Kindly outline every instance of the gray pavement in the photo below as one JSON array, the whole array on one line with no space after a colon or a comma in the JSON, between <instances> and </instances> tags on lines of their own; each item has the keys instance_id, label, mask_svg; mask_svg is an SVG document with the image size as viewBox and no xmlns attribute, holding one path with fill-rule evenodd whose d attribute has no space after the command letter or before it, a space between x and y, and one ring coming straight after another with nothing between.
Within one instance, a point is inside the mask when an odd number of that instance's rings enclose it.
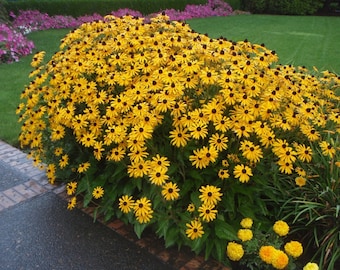
<instances>
[{"instance_id":1,"label":"gray pavement","mask_svg":"<svg viewBox=\"0 0 340 270\"><path fill-rule=\"evenodd\" d=\"M85 269L97 270L116 269L174 269L158 258L103 224L99 222L94 223L92 217L77 208L71 211L66 209L67 203L60 195L62 188L49 185L42 172L32 166L22 152L0 141L0 269L22 270L39 269Z\"/></svg>"}]
</instances>

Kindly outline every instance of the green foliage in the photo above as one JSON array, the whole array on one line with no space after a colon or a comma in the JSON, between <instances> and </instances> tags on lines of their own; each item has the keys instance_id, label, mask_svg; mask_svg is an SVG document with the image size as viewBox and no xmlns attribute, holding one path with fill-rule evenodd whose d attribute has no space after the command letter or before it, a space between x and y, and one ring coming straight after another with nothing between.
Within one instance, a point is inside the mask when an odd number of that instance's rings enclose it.
<instances>
[{"instance_id":1,"label":"green foliage","mask_svg":"<svg viewBox=\"0 0 340 270\"><path fill-rule=\"evenodd\" d=\"M7 1L5 0L0 0L0 23L2 23L9 24L10 22L8 12L6 9L6 7Z\"/></svg>"},{"instance_id":2,"label":"green foliage","mask_svg":"<svg viewBox=\"0 0 340 270\"><path fill-rule=\"evenodd\" d=\"M147 25L142 18L107 16L106 20L88 23L69 33L62 41L59 51L47 63L43 61L44 52L36 53L31 64L34 69L30 74L32 81L21 94L23 101L17 109L23 128L19 138L22 147L31 149L31 154L36 163L45 162L48 180L67 182L67 192L71 197L67 208L74 209L78 197L82 198L84 206L95 205L97 214L103 213L107 221L115 215L133 226L139 238L148 226L165 240L166 246L187 245L196 253L204 252L206 257L210 256L227 263L226 251L231 260L241 260L244 251L242 245L233 242L246 239L235 230L243 217L254 218L260 232L267 232L279 215L278 210L282 205L281 199L291 192L283 184L293 181L302 167L318 163L318 158L339 152L339 148L335 139L339 131L340 119L339 108L340 98L333 93L340 87L340 78L331 72L313 73L304 68L277 64L278 56L263 45L252 44L248 41L234 42L222 38L216 39L194 32L186 23L171 21L164 15L156 15ZM290 267L291 261L283 250L272 253L273 261ZM288 234L289 227L285 224L274 231L281 236ZM325 136L330 125L337 130L330 136ZM277 258L277 254L283 257L282 262Z\"/></svg>"},{"instance_id":3,"label":"green foliage","mask_svg":"<svg viewBox=\"0 0 340 270\"><path fill-rule=\"evenodd\" d=\"M111 11L117 10L123 8L128 8L133 10L137 10L146 15L159 12L159 11L172 8L176 10L183 10L187 4L205 4L206 0L183 0L179 1L175 0L164 0L160 1L156 0L99 0L95 1L91 0L55 0L50 1L28 0L22 1L11 1L7 3L7 9L16 12L20 10L37 10L49 14L50 16L55 15L69 15L75 17L97 13L104 16L111 13Z\"/></svg>"},{"instance_id":4,"label":"green foliage","mask_svg":"<svg viewBox=\"0 0 340 270\"><path fill-rule=\"evenodd\" d=\"M306 15L313 14L322 8L324 5L325 0L284 0L280 1L274 0L243 0L241 5L243 9L248 10L254 13L263 13L288 15Z\"/></svg>"}]
</instances>

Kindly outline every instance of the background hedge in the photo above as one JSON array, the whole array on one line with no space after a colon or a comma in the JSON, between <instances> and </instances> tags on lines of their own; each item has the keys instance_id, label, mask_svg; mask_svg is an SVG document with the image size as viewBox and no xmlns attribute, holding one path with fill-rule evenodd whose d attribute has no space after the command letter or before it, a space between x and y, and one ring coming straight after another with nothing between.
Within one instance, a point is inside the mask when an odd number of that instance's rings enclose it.
<instances>
[{"instance_id":1,"label":"background hedge","mask_svg":"<svg viewBox=\"0 0 340 270\"><path fill-rule=\"evenodd\" d=\"M155 0L45 0L41 1L37 0L22 0L18 1L7 1L6 6L8 10L16 12L20 10L38 10L41 12L47 13L50 15L69 15L75 17L89 14L98 13L103 16L121 8L127 8L139 11L144 15L158 12L162 10L172 8L178 10L184 10L185 6L189 4L199 5L200 4L205 4L208 0L161 0L163 1Z\"/></svg>"},{"instance_id":2,"label":"background hedge","mask_svg":"<svg viewBox=\"0 0 340 270\"><path fill-rule=\"evenodd\" d=\"M241 0L241 8L245 10L251 11L253 13L266 13L273 14L294 15L307 15L314 14L325 6L327 0L279 0L281 1L275 0Z\"/></svg>"}]
</instances>

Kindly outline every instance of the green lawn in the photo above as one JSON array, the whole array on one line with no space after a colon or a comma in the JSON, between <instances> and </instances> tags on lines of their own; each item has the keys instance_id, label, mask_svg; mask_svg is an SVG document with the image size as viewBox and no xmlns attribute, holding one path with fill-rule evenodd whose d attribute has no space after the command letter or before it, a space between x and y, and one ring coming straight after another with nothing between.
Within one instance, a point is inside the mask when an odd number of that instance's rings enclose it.
<instances>
[{"instance_id":1,"label":"green lawn","mask_svg":"<svg viewBox=\"0 0 340 270\"><path fill-rule=\"evenodd\" d=\"M320 70L328 70L340 74L340 17L302 16L285 16L263 15L238 15L240 16L219 17L215 17L204 19L193 19L188 22L194 30L201 33L207 33L212 37L216 38L222 36L231 40L237 41L247 39L252 43L265 44L267 48L277 51L281 64L289 64L305 66L311 69L314 65Z\"/></svg>"},{"instance_id":2,"label":"green lawn","mask_svg":"<svg viewBox=\"0 0 340 270\"><path fill-rule=\"evenodd\" d=\"M222 36L235 41L247 39L253 43L261 44L264 43L266 47L276 51L282 64L291 64L305 66L309 68L315 66L320 70L329 70L340 74L340 31L340 17L291 16L249 15L238 15L240 16L218 17L188 20L188 22L195 31L202 33L207 33L214 38ZM31 70L30 65L31 55L20 60L20 62L11 64L0 64L0 135L0 139L5 141L13 145L17 145L17 138L20 131L20 126L17 122L18 117L15 114L15 110L20 101L20 93L29 82L28 75ZM34 41L36 47L35 51L46 50L46 60L58 49L61 39L69 30L64 29L60 30L50 30L32 33L27 37Z\"/></svg>"}]
</instances>

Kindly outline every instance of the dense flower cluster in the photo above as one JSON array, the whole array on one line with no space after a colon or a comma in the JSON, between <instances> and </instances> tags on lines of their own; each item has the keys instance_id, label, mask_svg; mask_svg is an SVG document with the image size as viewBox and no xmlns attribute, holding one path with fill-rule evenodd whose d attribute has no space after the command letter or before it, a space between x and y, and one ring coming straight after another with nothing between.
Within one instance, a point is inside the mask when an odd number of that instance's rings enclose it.
<instances>
[{"instance_id":1,"label":"dense flower cluster","mask_svg":"<svg viewBox=\"0 0 340 270\"><path fill-rule=\"evenodd\" d=\"M77 194L83 194L85 207L92 199L108 219L115 215L133 224L139 234L147 224L154 225L157 232L168 243L187 244L197 252L205 248L208 255L225 250L229 241L241 240L243 244L257 239L250 231L252 219L242 220L243 231L233 232L232 221L247 213L257 216L273 218L261 198L269 195L275 178L294 179L299 175L308 178L313 171L307 170L317 152L328 158L339 150L337 142L329 139L329 128L339 133L340 116L339 99L333 92L339 85L339 77L326 72L318 77L299 67L275 65L278 56L263 45L252 44L248 41L234 42L224 38L214 39L195 32L185 23L170 20L164 13L145 22L143 18L128 16L120 18L108 15L104 20L84 24L70 33L62 40L61 49L45 64L41 64L43 53L37 54L33 60L32 82L26 87L21 96L24 102L20 104L17 111L23 124L19 139L22 147L30 148L35 163L46 162L47 176L52 184L57 180L70 182L70 209L75 206ZM260 256L278 269L283 269L288 261L288 255L280 249L270 259L263 250ZM243 256L240 244L234 243L227 252L232 260L238 260ZM289 232L280 221L273 229L282 236ZM296 257L299 252L295 244L287 245L287 252Z\"/></svg>"},{"instance_id":2,"label":"dense flower cluster","mask_svg":"<svg viewBox=\"0 0 340 270\"><path fill-rule=\"evenodd\" d=\"M42 13L37 10L20 10L17 15L10 11L10 16L13 22L11 27L2 24L0 27L0 62L9 62L18 61L20 57L30 54L34 45L32 41L28 41L23 35L28 35L30 32L51 29L76 28L85 23L104 19L104 17L98 14L86 15L75 18L69 16L57 15L51 16L46 13ZM222 0L210 0L204 5L187 5L183 11L168 9L164 11L172 20L185 20L193 18L202 18L214 16L227 16L232 14L232 10L231 6ZM118 17L126 15L140 17L144 16L138 11L124 8L113 11L109 14ZM147 19L154 17L156 14L151 14L146 16Z\"/></svg>"},{"instance_id":3,"label":"dense flower cluster","mask_svg":"<svg viewBox=\"0 0 340 270\"><path fill-rule=\"evenodd\" d=\"M240 223L241 227L238 231L237 235L238 239L242 243L237 243L234 241L228 243L226 253L229 259L234 261L238 261L242 259L242 263L252 268L255 267L258 269L267 269L267 266L271 266L275 269L287 269L289 262L295 260L302 255L303 251L302 243L293 240L284 244L283 239L275 237L278 235L281 236L287 236L289 229L289 225L282 220L276 221L272 229L268 232L262 232L258 227L252 228L253 222L252 218L243 218Z\"/></svg>"},{"instance_id":4,"label":"dense flower cluster","mask_svg":"<svg viewBox=\"0 0 340 270\"><path fill-rule=\"evenodd\" d=\"M33 51L34 45L32 41L27 40L25 36L21 32L16 30L12 27L2 23L0 23L0 63L4 62L5 63L9 63L13 62L18 61L20 57L28 55Z\"/></svg>"}]
</instances>

